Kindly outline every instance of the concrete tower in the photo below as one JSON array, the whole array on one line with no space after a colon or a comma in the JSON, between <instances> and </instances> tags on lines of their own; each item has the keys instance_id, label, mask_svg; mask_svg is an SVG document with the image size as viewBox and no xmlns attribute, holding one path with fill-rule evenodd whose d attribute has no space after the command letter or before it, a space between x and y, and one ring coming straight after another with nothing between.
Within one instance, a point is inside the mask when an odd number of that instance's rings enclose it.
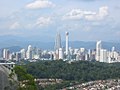
<instances>
[{"instance_id":1,"label":"concrete tower","mask_svg":"<svg viewBox=\"0 0 120 90\"><path fill-rule=\"evenodd\" d=\"M69 34L70 33L66 32L66 55L68 55L69 51L68 53L69 49L68 51L69 47Z\"/></svg>"},{"instance_id":2,"label":"concrete tower","mask_svg":"<svg viewBox=\"0 0 120 90\"><path fill-rule=\"evenodd\" d=\"M100 56L101 46L101 44L102 46L101 41L97 41L96 46L96 61L100 61Z\"/></svg>"}]
</instances>

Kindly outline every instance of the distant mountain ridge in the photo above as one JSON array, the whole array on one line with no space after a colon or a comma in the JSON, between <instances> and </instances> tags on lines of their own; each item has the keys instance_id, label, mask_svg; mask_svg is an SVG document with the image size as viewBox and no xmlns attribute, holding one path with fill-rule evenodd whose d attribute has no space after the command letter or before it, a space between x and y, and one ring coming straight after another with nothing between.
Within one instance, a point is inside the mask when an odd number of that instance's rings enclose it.
<instances>
[{"instance_id":1,"label":"distant mountain ridge","mask_svg":"<svg viewBox=\"0 0 120 90\"><path fill-rule=\"evenodd\" d=\"M40 48L41 49L54 50L54 42L47 42L33 41L24 42L22 41L16 41L18 42L11 41L13 42L8 43L10 42L4 42L0 44L0 48L7 48L11 50L12 51L17 51L23 48L27 49L27 47L29 44L33 46L34 47ZM93 41L88 42L78 41L70 41L69 44L70 47L73 48L82 48L91 49L95 49L96 47L96 42L91 42ZM110 49L114 46L118 52L119 50L120 52L120 43L105 42L102 42L102 48L109 50L112 50ZM64 49L65 47L65 42L62 42L62 45Z\"/></svg>"},{"instance_id":2,"label":"distant mountain ridge","mask_svg":"<svg viewBox=\"0 0 120 90\"><path fill-rule=\"evenodd\" d=\"M33 47L37 47L41 49L54 50L54 44L55 46L54 42L54 38L53 41L51 39L47 41L48 40L44 40L44 38L40 38L43 40L34 39L36 40L32 39L34 40L27 38L21 37L19 37L15 36L17 37L11 36L0 36L0 49L4 48L8 48L12 51L17 51L21 49L22 48L28 49L27 48L28 45L32 45ZM82 48L91 49L95 49L96 47L96 42L94 41L70 41L69 44L70 47L73 48ZM119 50L120 52L120 41L119 43L117 42L107 42L103 41L102 44L102 46L104 49L111 50L111 48L114 46L118 52ZM62 42L62 47L65 47L65 41Z\"/></svg>"}]
</instances>

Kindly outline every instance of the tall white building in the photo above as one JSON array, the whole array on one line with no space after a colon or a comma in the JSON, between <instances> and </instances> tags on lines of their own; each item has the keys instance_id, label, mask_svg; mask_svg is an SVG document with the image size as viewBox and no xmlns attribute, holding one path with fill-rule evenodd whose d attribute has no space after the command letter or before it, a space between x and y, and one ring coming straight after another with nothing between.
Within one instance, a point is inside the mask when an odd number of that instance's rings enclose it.
<instances>
[{"instance_id":1,"label":"tall white building","mask_svg":"<svg viewBox=\"0 0 120 90\"><path fill-rule=\"evenodd\" d=\"M32 46L30 44L28 47L27 54L26 52L27 59L32 59L33 54L32 53Z\"/></svg>"},{"instance_id":2,"label":"tall white building","mask_svg":"<svg viewBox=\"0 0 120 90\"><path fill-rule=\"evenodd\" d=\"M20 51L21 55L21 59L25 59L26 57L26 53L25 49L21 49Z\"/></svg>"},{"instance_id":3,"label":"tall white building","mask_svg":"<svg viewBox=\"0 0 120 90\"><path fill-rule=\"evenodd\" d=\"M55 48L54 59L56 59L54 60L63 59L63 50L61 44L61 37L60 33L57 33L55 41Z\"/></svg>"},{"instance_id":4,"label":"tall white building","mask_svg":"<svg viewBox=\"0 0 120 90\"><path fill-rule=\"evenodd\" d=\"M8 60L9 60L10 53L9 49L3 49L3 59Z\"/></svg>"},{"instance_id":5,"label":"tall white building","mask_svg":"<svg viewBox=\"0 0 120 90\"><path fill-rule=\"evenodd\" d=\"M101 49L100 52L100 62L104 62L109 63L108 59L107 50L105 49Z\"/></svg>"},{"instance_id":6,"label":"tall white building","mask_svg":"<svg viewBox=\"0 0 120 90\"><path fill-rule=\"evenodd\" d=\"M70 33L66 32L66 55L68 55L69 51L69 34Z\"/></svg>"},{"instance_id":7,"label":"tall white building","mask_svg":"<svg viewBox=\"0 0 120 90\"><path fill-rule=\"evenodd\" d=\"M63 49L61 48L59 48L59 59L63 59Z\"/></svg>"},{"instance_id":8,"label":"tall white building","mask_svg":"<svg viewBox=\"0 0 120 90\"><path fill-rule=\"evenodd\" d=\"M97 41L96 46L96 61L100 61L100 56L101 46L101 44L102 46L101 41Z\"/></svg>"},{"instance_id":9,"label":"tall white building","mask_svg":"<svg viewBox=\"0 0 120 90\"><path fill-rule=\"evenodd\" d=\"M57 49L61 48L61 37L60 33L57 33L55 40L55 48L54 46L55 50L59 50Z\"/></svg>"}]
</instances>

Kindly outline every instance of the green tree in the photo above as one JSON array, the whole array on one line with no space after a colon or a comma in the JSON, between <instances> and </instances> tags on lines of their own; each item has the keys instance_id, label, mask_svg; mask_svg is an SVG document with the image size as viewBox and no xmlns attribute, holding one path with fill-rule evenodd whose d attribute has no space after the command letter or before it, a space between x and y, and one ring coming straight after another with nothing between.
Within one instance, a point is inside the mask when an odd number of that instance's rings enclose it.
<instances>
[{"instance_id":1,"label":"green tree","mask_svg":"<svg viewBox=\"0 0 120 90\"><path fill-rule=\"evenodd\" d=\"M19 87L18 90L37 90L37 88L36 84L34 80L34 77L26 72L25 68L24 68L20 66L15 66L14 70L18 78L19 83Z\"/></svg>"}]
</instances>

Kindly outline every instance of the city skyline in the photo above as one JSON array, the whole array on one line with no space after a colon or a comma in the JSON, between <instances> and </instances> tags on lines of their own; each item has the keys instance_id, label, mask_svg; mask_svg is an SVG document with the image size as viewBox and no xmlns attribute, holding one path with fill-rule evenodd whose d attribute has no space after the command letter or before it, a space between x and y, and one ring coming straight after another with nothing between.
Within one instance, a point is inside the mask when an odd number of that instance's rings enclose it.
<instances>
[{"instance_id":1,"label":"city skyline","mask_svg":"<svg viewBox=\"0 0 120 90\"><path fill-rule=\"evenodd\" d=\"M119 16L120 12L120 1L115 2L114 0L59 0L61 1L53 0L24 0L20 1L13 0L11 1L7 0L3 0L5 1L0 1L0 13L1 11L0 18L0 30L1 32L0 36L5 36L20 37L20 39L26 38L29 40L38 40L49 41L54 40L56 32L58 31L61 33L62 41L65 41L65 33L63 32L67 31L70 32L70 41L95 41L99 40L106 41L119 41L120 31L120 26L119 28L120 20Z\"/></svg>"},{"instance_id":2,"label":"city skyline","mask_svg":"<svg viewBox=\"0 0 120 90\"><path fill-rule=\"evenodd\" d=\"M68 36L67 36L69 32L66 32L66 46L67 47L63 48L60 47L54 49L56 50L47 50L45 49L43 50L35 46L30 45L29 44L27 49L23 48L16 52L12 52L8 49L4 48L5 49L2 49L0 58L7 61L12 61L10 60L17 61L26 60L31 62L35 62L39 60L60 60L67 61L65 60L72 61L81 61L79 60L86 61L95 61L109 63L120 62L120 55L119 51L117 51L116 47L113 46L111 49L112 50L107 50L107 49L102 47L102 43L101 41L97 41L96 44L96 48L92 49L87 49L83 47L76 48L72 48L68 46L69 41L68 40ZM57 39L57 37L59 42L59 38L57 35L56 40ZM56 45L59 46L59 45L60 44ZM60 34L56 34L58 35Z\"/></svg>"}]
</instances>

